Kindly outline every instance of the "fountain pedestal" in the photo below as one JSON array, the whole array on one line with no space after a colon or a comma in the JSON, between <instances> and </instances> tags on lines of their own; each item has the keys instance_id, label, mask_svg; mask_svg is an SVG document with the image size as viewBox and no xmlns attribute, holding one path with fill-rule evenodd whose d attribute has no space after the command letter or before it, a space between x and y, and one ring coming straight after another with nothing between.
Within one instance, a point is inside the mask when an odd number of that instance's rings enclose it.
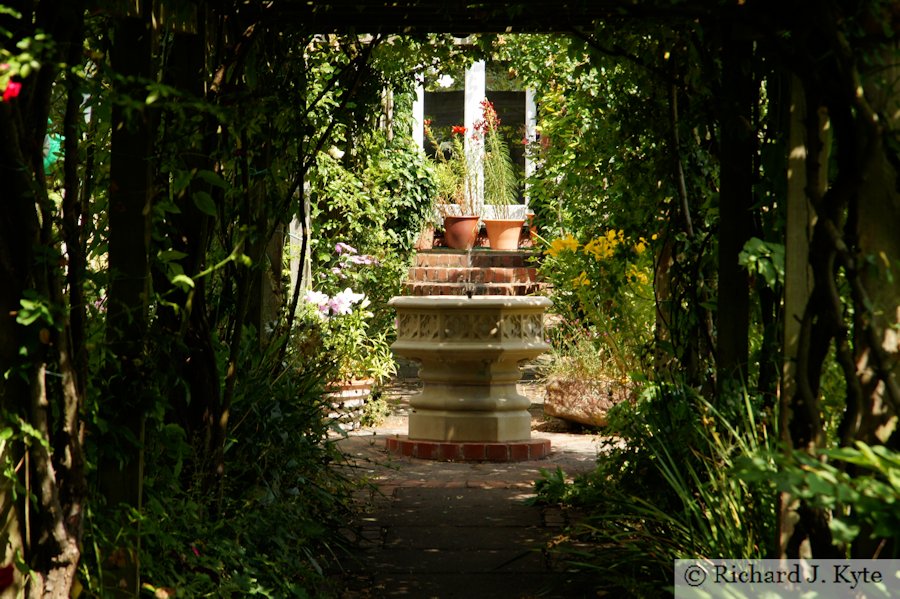
<instances>
[{"instance_id":1,"label":"fountain pedestal","mask_svg":"<svg viewBox=\"0 0 900 599\"><path fill-rule=\"evenodd\" d=\"M552 303L543 297L463 296L425 296L421 297L396 297L390 302L397 312L397 339L392 348L396 354L418 361L424 390L410 400L409 441L470 444L475 447L447 449L437 458L451 459L446 453L479 455L479 446L485 447L485 455L490 451L500 454L500 449L487 447L491 444L521 443L531 448L531 417L528 411L530 400L517 392L516 385L520 377L518 365L521 361L536 357L550 348L544 341L543 314Z\"/></svg>"}]
</instances>

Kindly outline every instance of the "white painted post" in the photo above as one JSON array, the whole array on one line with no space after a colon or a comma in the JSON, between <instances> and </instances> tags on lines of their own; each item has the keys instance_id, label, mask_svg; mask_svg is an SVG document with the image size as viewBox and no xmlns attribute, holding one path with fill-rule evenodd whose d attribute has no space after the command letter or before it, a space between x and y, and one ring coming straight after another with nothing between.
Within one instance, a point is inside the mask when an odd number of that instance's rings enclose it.
<instances>
[{"instance_id":1,"label":"white painted post","mask_svg":"<svg viewBox=\"0 0 900 599\"><path fill-rule=\"evenodd\" d=\"M537 121L535 95L534 90L529 88L525 92L525 126L526 138L530 144L536 141L536 123ZM525 173L526 179L534 173L535 165L526 148L525 159ZM529 202L528 186L526 182L524 197L526 212Z\"/></svg>"},{"instance_id":2,"label":"white painted post","mask_svg":"<svg viewBox=\"0 0 900 599\"><path fill-rule=\"evenodd\" d=\"M486 96L485 61L479 61L472 64L466 72L465 79L465 99L464 116L466 131L466 138L465 142L466 152L470 160L470 168L474 169L476 182L472 204L477 213L482 213L484 208L483 156L484 150L483 142L472 140L475 122L482 118L481 102Z\"/></svg>"},{"instance_id":3,"label":"white painted post","mask_svg":"<svg viewBox=\"0 0 900 599\"><path fill-rule=\"evenodd\" d=\"M419 147L424 149L424 96L425 92L423 79L420 75L416 77L416 98L413 104L413 128L412 135L413 139Z\"/></svg>"}]
</instances>

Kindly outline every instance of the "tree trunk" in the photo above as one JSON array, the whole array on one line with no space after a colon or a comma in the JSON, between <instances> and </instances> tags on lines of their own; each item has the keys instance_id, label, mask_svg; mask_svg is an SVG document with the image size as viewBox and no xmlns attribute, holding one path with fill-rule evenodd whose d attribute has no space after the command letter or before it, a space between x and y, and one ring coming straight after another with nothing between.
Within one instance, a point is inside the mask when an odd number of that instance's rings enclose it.
<instances>
[{"instance_id":1,"label":"tree trunk","mask_svg":"<svg viewBox=\"0 0 900 599\"><path fill-rule=\"evenodd\" d=\"M900 221L900 158L891 145L885 143L882 127L894 133L899 124L900 97L895 87L900 70L893 61L897 48L896 41L881 51L888 67L880 71L865 91L878 118L870 121L868 129L878 135L874 140L871 158L865 167L852 221L856 223L856 266L848 276L854 304L853 340L855 373L859 381L860 397L857 405L849 404L841 425L841 434L846 443L856 439L872 445L885 444L895 451L900 450L900 385L900 271L900 238L897 234L897 225ZM870 538L870 530L866 526L851 547L851 555L856 558L890 557L897 555L894 540Z\"/></svg>"},{"instance_id":2,"label":"tree trunk","mask_svg":"<svg viewBox=\"0 0 900 599\"><path fill-rule=\"evenodd\" d=\"M16 554L32 571L26 578L15 569L7 595L38 597L69 597L80 557L81 525L85 489L81 453L79 412L83 395L71 356L79 351L80 342L73 338L61 285L63 261L58 257L56 205L48 197L41 150L47 131L51 91L60 71L57 65L68 61L75 65L80 58L83 4L78 1L52 6L13 5L23 14L19 19L0 14L0 28L13 32L14 42L34 37L39 30L55 42L42 59L43 67L23 80L20 96L0 104L0 178L3 182L4 205L0 217L0 369L9 376L0 376L0 407L13 423L18 417L41 442L23 442L24 434L16 433L0 442L0 461L33 496L15 490L7 479L0 489L0 519L2 523L2 566L9 566ZM30 298L50 305L52 314L27 325L16 322ZM77 181L67 175L63 203L78 195ZM71 136L69 153L77 151L77 135ZM66 175L73 173L74 157L68 157ZM61 385L56 378L47 379L49 371L61 374ZM79 234L69 228L65 234L76 240ZM82 283L76 268L72 281ZM68 87L70 107L74 88ZM64 223L72 224L64 212Z\"/></svg>"},{"instance_id":3,"label":"tree trunk","mask_svg":"<svg viewBox=\"0 0 900 599\"><path fill-rule=\"evenodd\" d=\"M716 347L718 388L720 393L728 388L729 382L746 385L749 341L749 282L747 272L738 262L740 253L752 233L753 171L755 150L754 133L751 128L752 106L758 101L752 70L752 42L729 37L724 41L723 56L723 76L721 112L721 162L719 210L717 336Z\"/></svg>"},{"instance_id":4,"label":"tree trunk","mask_svg":"<svg viewBox=\"0 0 900 599\"><path fill-rule=\"evenodd\" d=\"M157 325L161 334L177 340L170 355L174 377L187 382L187 391L171 396L177 421L184 427L196 447L205 448L206 454L200 461L208 464L215 418L221 400L220 379L208 314L207 277L196 277L206 266L207 255L214 218L198 209L194 194L206 193L213 197L214 190L198 176L175 199L181 213L169 215L176 234L171 236L172 248L186 255L178 261L184 273L194 281L194 287L184 292L176 287L164 276L158 276L158 288L169 296L182 309L161 311ZM200 170L212 171L216 124L206 114L200 118L201 143L185 146L183 139L195 137L189 128L195 114L184 106L170 114L171 129L167 146L178 148L179 167L195 173ZM199 35L185 32L175 32L171 50L172 62L166 67L166 81L189 97L202 98L204 93L204 41ZM187 469L185 475L192 476L193 472Z\"/></svg>"},{"instance_id":5,"label":"tree trunk","mask_svg":"<svg viewBox=\"0 0 900 599\"><path fill-rule=\"evenodd\" d=\"M797 385L797 366L800 349L801 322L812 290L812 275L809 263L809 250L815 218L807 193L808 187L812 186L819 197L824 194L827 183L827 166L830 144L827 139L827 121L824 114L810 119L807 113L805 93L800 81L795 78L792 82L792 98L788 166L788 189L786 214L783 353L783 363L779 405L780 428L784 445L791 448L790 424L793 417L792 402L799 400ZM788 547L799 519L799 503L786 493L779 495L778 534L779 557L788 557ZM810 184L807 180L808 161L815 161L818 166L810 170L818 175L818 179ZM808 135L820 140L814 147L815 155L809 156ZM818 123L814 131L806 131L809 123ZM817 107L813 107L813 114L818 115ZM803 553L809 557L808 547Z\"/></svg>"},{"instance_id":6,"label":"tree trunk","mask_svg":"<svg viewBox=\"0 0 900 599\"><path fill-rule=\"evenodd\" d=\"M143 360L146 340L149 296L149 251L151 212L151 150L154 139L153 117L148 109L128 113L117 103L113 105L110 167L108 256L110 277L106 338L115 362L106 364L109 384L103 410L113 427L121 427L137 445L124 441L125 447L119 447L126 457L121 463L118 455L107 454L102 457L99 468L100 487L110 506L124 504L140 510L143 482L143 443L147 382ZM115 37L111 50L112 67L121 76L149 81L152 76L151 64L152 34L148 21L140 17L121 17L116 25ZM139 594L139 526L131 539L124 539L124 565L120 568L109 566L104 572L110 592L124 596ZM141 83L123 83L119 91L142 103L146 91Z\"/></svg>"},{"instance_id":7,"label":"tree trunk","mask_svg":"<svg viewBox=\"0 0 900 599\"><path fill-rule=\"evenodd\" d=\"M856 212L859 264L859 280L858 301L864 305L857 306L854 327L854 360L863 390L862 409L848 426L853 438L872 444L884 443L900 450L900 436L897 432L900 413L900 391L897 380L900 375L900 256L900 238L896 229L900 221L899 158L879 137L875 143L872 160L865 166ZM882 91L892 89L900 74L900 68L890 60L891 66L881 73L879 91L867 89L885 125L895 131L899 125L900 94ZM885 59L893 58L896 49L892 48L891 53L885 52Z\"/></svg>"}]
</instances>

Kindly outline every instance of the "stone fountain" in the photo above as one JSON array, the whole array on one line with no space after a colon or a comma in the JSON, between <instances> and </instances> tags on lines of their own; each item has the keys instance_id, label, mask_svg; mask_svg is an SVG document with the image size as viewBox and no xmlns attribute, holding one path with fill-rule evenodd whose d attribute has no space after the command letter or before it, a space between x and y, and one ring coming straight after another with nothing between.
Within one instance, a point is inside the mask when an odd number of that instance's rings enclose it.
<instances>
[{"instance_id":1,"label":"stone fountain","mask_svg":"<svg viewBox=\"0 0 900 599\"><path fill-rule=\"evenodd\" d=\"M545 457L549 451L549 440L531 440L530 400L519 393L516 387L520 377L519 362L538 356L550 348L544 339L543 314L552 302L543 296L444 296L394 297L390 303L397 310L397 339L392 348L396 354L419 362L423 391L411 399L408 436L388 440L388 449L406 455L431 459L508 461Z\"/></svg>"}]
</instances>

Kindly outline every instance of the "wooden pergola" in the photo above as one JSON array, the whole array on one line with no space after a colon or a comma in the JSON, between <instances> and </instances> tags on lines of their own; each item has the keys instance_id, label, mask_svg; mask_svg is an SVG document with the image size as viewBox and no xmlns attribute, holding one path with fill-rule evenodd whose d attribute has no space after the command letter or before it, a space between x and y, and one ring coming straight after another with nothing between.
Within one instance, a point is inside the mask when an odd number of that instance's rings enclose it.
<instances>
[{"instance_id":1,"label":"wooden pergola","mask_svg":"<svg viewBox=\"0 0 900 599\"><path fill-rule=\"evenodd\" d=\"M656 19L698 17L706 13L693 5L688 7L676 6L669 2L640 2L633 0L575 0L516 2L507 2L452 0L396 0L392 1L338 0L323 2L316 0L289 0L274 8L280 17L302 24L306 29L318 32L401 33L409 34L446 33L465 35L471 33L510 33L563 32L589 28L597 19L632 18L652 18Z\"/></svg>"}]
</instances>

